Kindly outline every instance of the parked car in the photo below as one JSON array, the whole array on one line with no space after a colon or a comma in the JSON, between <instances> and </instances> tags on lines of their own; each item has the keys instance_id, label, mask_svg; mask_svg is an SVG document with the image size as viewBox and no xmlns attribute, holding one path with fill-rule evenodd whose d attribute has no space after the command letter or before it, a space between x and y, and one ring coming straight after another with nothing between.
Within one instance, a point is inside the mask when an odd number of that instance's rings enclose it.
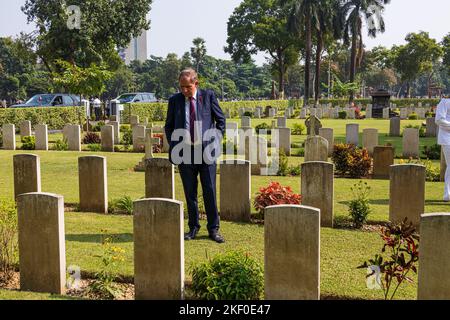
<instances>
[{"instance_id":1,"label":"parked car","mask_svg":"<svg viewBox=\"0 0 450 320\"><path fill-rule=\"evenodd\" d=\"M118 100L120 104L129 103L148 103L155 102L159 101L156 98L154 93L144 93L139 92L137 93L126 93L121 95L114 100Z\"/></svg>"},{"instance_id":2,"label":"parked car","mask_svg":"<svg viewBox=\"0 0 450 320\"><path fill-rule=\"evenodd\" d=\"M58 94L38 94L34 96L25 103L23 104L18 104L10 106L10 108L17 108L38 107L63 107L76 106L80 106L80 99L77 95L69 94L62 94L56 93Z\"/></svg>"}]
</instances>

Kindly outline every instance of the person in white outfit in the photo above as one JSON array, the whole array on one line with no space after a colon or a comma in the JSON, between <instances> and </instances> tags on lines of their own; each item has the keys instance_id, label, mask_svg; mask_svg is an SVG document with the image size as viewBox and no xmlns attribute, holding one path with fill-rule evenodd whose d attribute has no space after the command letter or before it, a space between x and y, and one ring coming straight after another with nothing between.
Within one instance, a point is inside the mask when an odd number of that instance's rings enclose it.
<instances>
[{"instance_id":1,"label":"person in white outfit","mask_svg":"<svg viewBox=\"0 0 450 320\"><path fill-rule=\"evenodd\" d=\"M438 104L436 112L435 123L439 126L438 139L438 144L441 145L447 166L445 174L445 182L444 195L443 200L449 203L450 199L450 99L442 99L440 103Z\"/></svg>"}]
</instances>

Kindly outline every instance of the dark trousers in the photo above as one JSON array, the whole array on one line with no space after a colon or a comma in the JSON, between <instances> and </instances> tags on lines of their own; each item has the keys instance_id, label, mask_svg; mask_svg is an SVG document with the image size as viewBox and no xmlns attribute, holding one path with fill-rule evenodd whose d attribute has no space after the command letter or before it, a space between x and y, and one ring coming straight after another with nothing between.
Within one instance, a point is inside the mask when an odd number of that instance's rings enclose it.
<instances>
[{"instance_id":1,"label":"dark trousers","mask_svg":"<svg viewBox=\"0 0 450 320\"><path fill-rule=\"evenodd\" d=\"M99 121L101 117L102 111L101 113L101 108L94 108L95 115L96 119L96 121Z\"/></svg>"},{"instance_id":2,"label":"dark trousers","mask_svg":"<svg viewBox=\"0 0 450 320\"><path fill-rule=\"evenodd\" d=\"M209 165L205 164L181 164L178 166L183 185L188 208L189 219L188 222L190 230L196 228L200 228L199 220L198 201L198 195L197 191L198 183L198 175L200 175L200 181L202 186L204 203L208 221L207 226L209 234L219 231L219 217L216 198L216 164Z\"/></svg>"}]
</instances>

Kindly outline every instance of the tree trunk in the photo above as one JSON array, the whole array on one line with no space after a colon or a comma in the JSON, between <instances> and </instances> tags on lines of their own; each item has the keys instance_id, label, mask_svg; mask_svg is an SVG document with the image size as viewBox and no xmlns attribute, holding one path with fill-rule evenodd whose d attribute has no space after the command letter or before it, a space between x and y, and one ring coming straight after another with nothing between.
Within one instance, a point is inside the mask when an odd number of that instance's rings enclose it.
<instances>
[{"instance_id":1,"label":"tree trunk","mask_svg":"<svg viewBox=\"0 0 450 320\"><path fill-rule=\"evenodd\" d=\"M350 75L350 82L352 83L355 81L357 53L357 35L356 30L352 30L352 39L351 56ZM349 103L351 104L354 100L354 92L352 89L350 92Z\"/></svg>"},{"instance_id":2,"label":"tree trunk","mask_svg":"<svg viewBox=\"0 0 450 320\"><path fill-rule=\"evenodd\" d=\"M410 98L410 92L411 88L409 80L407 83L406 93L406 97L409 98Z\"/></svg>"},{"instance_id":3,"label":"tree trunk","mask_svg":"<svg viewBox=\"0 0 450 320\"><path fill-rule=\"evenodd\" d=\"M278 59L279 79L279 91L278 98L282 100L284 100L284 80L285 76L284 63L283 51L280 49L279 48L277 55L278 53Z\"/></svg>"},{"instance_id":4,"label":"tree trunk","mask_svg":"<svg viewBox=\"0 0 450 320\"><path fill-rule=\"evenodd\" d=\"M311 25L311 19L310 15L306 15L306 26L305 24L306 31L306 42L305 63L305 83L304 87L305 91L304 96L304 104L305 108L307 106L309 102L310 92L310 63L311 59L312 43L312 37L311 32L312 34Z\"/></svg>"},{"instance_id":5,"label":"tree trunk","mask_svg":"<svg viewBox=\"0 0 450 320\"><path fill-rule=\"evenodd\" d=\"M323 48L323 36L321 31L319 31L317 36L318 36L317 50L316 55L316 61L315 82L315 105L319 105L320 93L320 82L321 62L321 56Z\"/></svg>"}]
</instances>

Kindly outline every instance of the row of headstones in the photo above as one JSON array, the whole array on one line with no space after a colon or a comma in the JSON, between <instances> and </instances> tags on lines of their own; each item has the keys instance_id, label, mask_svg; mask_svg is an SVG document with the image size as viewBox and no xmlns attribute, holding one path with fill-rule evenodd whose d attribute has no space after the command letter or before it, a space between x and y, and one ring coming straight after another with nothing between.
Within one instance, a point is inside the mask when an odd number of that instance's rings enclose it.
<instances>
[{"instance_id":1,"label":"row of headstones","mask_svg":"<svg viewBox=\"0 0 450 320\"><path fill-rule=\"evenodd\" d=\"M265 299L320 299L320 230L322 218L320 209L302 205L279 205L265 208L264 240L265 270ZM184 299L184 241L183 236L184 216L183 203L175 200L156 198L148 198L134 202L133 232L134 244L134 273L135 299ZM18 195L17 199L19 234L20 285L22 290L63 294L66 286L66 266L64 216L64 201L62 196L37 192ZM423 214L420 219L421 245L421 255L418 286L418 299L450 299L450 281L444 272L450 260L450 213L442 214ZM408 172L412 168L404 167Z\"/></svg>"},{"instance_id":2,"label":"row of headstones","mask_svg":"<svg viewBox=\"0 0 450 320\"><path fill-rule=\"evenodd\" d=\"M139 151L146 150L151 153L151 145L160 143L160 141L153 138L153 134L158 133L163 133L163 152L168 152L169 146L162 126L154 126L147 128L142 125L134 125L132 128L133 151ZM109 121L108 124L101 127L101 150L107 152L114 152L114 145L120 143L120 126L118 121ZM67 141L69 151L81 151L81 127L78 125L66 125L63 129L63 136ZM48 150L48 127L44 124L39 124L35 126L35 150ZM5 150L16 150L15 124L5 124L2 126L3 140L3 145ZM30 121L23 121L20 126L20 137L33 135ZM150 147L145 148L146 144Z\"/></svg>"}]
</instances>

